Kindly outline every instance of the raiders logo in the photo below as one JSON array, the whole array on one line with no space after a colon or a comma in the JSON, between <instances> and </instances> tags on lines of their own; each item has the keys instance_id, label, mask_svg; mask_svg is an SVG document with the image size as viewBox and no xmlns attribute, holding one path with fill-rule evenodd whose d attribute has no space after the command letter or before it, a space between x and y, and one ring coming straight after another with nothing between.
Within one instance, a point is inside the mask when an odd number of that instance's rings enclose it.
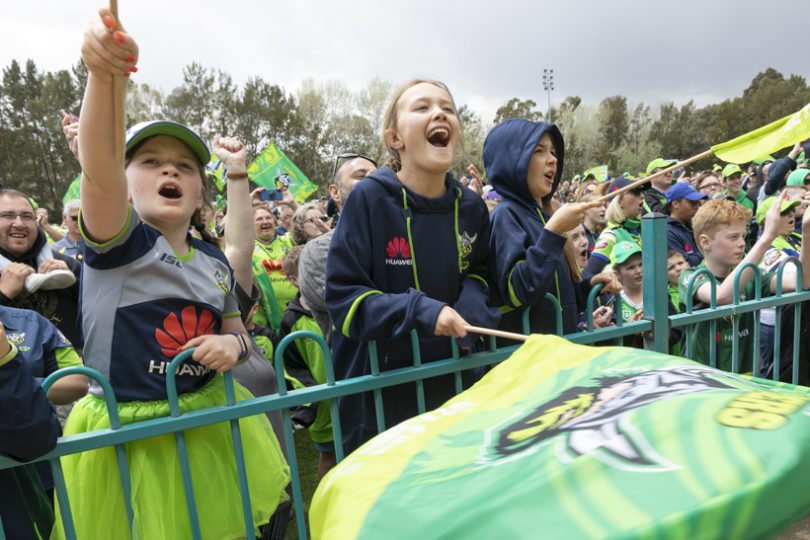
<instances>
[{"instance_id":1,"label":"raiders logo","mask_svg":"<svg viewBox=\"0 0 810 540\"><path fill-rule=\"evenodd\" d=\"M580 386L567 389L562 394L518 418L514 418L486 433L483 461L495 464L501 461L516 459L537 451L544 445L556 441L562 448L563 459L570 459L589 454L612 466L629 470L652 472L671 469L675 466L660 455L630 421L631 412L653 403L689 394L737 389L738 377L705 367L693 365L677 365L632 374L594 378L592 386Z\"/></svg>"}]
</instances>

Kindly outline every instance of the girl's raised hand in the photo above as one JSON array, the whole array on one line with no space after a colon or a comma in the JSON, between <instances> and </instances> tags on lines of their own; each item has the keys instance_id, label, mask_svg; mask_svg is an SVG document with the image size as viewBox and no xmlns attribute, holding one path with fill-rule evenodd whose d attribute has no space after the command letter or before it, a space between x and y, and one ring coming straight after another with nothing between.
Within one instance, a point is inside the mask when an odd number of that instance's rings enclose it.
<instances>
[{"instance_id":1,"label":"girl's raised hand","mask_svg":"<svg viewBox=\"0 0 810 540\"><path fill-rule=\"evenodd\" d=\"M243 143L237 139L233 138L217 136L213 141L213 151L224 165L229 174L240 176L246 173L246 149Z\"/></svg>"},{"instance_id":2,"label":"girl's raised hand","mask_svg":"<svg viewBox=\"0 0 810 540\"><path fill-rule=\"evenodd\" d=\"M127 76L131 73L137 71L138 47L136 43L107 8L101 8L99 12L99 19L93 22L85 33L81 50L82 58L90 73L97 76L107 76L118 75Z\"/></svg>"}]
</instances>

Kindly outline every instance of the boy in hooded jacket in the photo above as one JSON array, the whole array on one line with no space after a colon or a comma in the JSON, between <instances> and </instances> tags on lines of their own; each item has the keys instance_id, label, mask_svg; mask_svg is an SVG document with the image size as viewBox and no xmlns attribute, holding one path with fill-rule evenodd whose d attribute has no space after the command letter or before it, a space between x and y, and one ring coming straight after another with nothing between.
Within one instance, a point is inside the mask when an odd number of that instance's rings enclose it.
<instances>
[{"instance_id":1,"label":"boy in hooded jacket","mask_svg":"<svg viewBox=\"0 0 810 540\"><path fill-rule=\"evenodd\" d=\"M396 92L385 116L384 139L392 158L389 165L383 166L355 186L347 201L331 243L327 262L325 300L334 325L333 352L336 379L343 379L371 374L368 342L375 339L380 371L411 367L415 364L410 332L416 329L422 363L452 357L451 337L457 337L462 348L475 346L474 336L466 334L465 323L491 328L497 324L500 313L487 305L489 293L486 277L490 227L488 209L478 194L462 185L447 172L457 156L461 141L461 131L452 96L442 82L417 80L407 83ZM419 413L415 384L405 384L383 389L384 419L377 419L371 393L341 397L338 403L345 449L350 452L376 434L379 420L386 429ZM424 380L426 411L439 406L456 393L452 375Z\"/></svg>"},{"instance_id":2,"label":"boy in hooded jacket","mask_svg":"<svg viewBox=\"0 0 810 540\"><path fill-rule=\"evenodd\" d=\"M573 271L573 251L569 248L566 254L566 233L582 223L587 210L604 204L600 201L566 204L551 215L549 203L560 183L564 161L564 139L556 125L513 118L495 126L484 141L483 158L490 184L502 195L502 201L492 212L492 231L490 239L490 265L492 280L507 311L502 318L501 329L522 333L522 309L531 306L529 328L531 332L556 333L556 309L544 296L550 292L560 303L562 310L562 329L565 334L576 331L577 320L587 294L587 284L579 280L578 269ZM607 323L612 313L603 309L597 315L596 324ZM593 284L601 279L594 276Z\"/></svg>"}]
</instances>

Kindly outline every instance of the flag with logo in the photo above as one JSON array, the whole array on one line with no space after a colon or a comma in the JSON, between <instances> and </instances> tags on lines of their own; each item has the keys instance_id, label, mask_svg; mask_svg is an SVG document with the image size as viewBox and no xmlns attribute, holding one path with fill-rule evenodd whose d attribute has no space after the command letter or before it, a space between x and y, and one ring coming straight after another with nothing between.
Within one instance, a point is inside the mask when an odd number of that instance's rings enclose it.
<instances>
[{"instance_id":1,"label":"flag with logo","mask_svg":"<svg viewBox=\"0 0 810 540\"><path fill-rule=\"evenodd\" d=\"M602 165L593 167L583 172L582 177L583 179L586 178L590 175L594 176L597 183L602 183L606 181L608 176L608 169L607 165Z\"/></svg>"},{"instance_id":2,"label":"flag with logo","mask_svg":"<svg viewBox=\"0 0 810 540\"><path fill-rule=\"evenodd\" d=\"M810 102L799 111L767 125L745 134L730 141L713 146L711 150L717 157L727 162L739 164L750 162L762 156L792 145L810 138Z\"/></svg>"},{"instance_id":3,"label":"flag with logo","mask_svg":"<svg viewBox=\"0 0 810 540\"><path fill-rule=\"evenodd\" d=\"M314 538L372 539L390 536L393 530L399 538L563 538L567 540L605 538L766 538L802 517L810 506L810 389L733 375L684 359L638 349L577 346L559 337L536 335L470 389L436 409L385 431L348 456L321 481L311 505L310 520Z\"/></svg>"},{"instance_id":4,"label":"flag with logo","mask_svg":"<svg viewBox=\"0 0 810 540\"><path fill-rule=\"evenodd\" d=\"M247 170L250 179L259 185L269 189L276 189L285 183L290 193L298 203L303 203L311 195L317 191L317 186L309 180L307 176L297 167L275 143L271 141L253 161L249 166Z\"/></svg>"},{"instance_id":5,"label":"flag with logo","mask_svg":"<svg viewBox=\"0 0 810 540\"><path fill-rule=\"evenodd\" d=\"M74 178L67 190L63 196L62 201L63 205L67 202L74 199L80 199L81 173Z\"/></svg>"},{"instance_id":6,"label":"flag with logo","mask_svg":"<svg viewBox=\"0 0 810 540\"><path fill-rule=\"evenodd\" d=\"M216 187L218 192L222 192L225 186L223 176L225 172L224 164L219 159L212 151L210 163L206 165L206 172L213 181Z\"/></svg>"}]
</instances>

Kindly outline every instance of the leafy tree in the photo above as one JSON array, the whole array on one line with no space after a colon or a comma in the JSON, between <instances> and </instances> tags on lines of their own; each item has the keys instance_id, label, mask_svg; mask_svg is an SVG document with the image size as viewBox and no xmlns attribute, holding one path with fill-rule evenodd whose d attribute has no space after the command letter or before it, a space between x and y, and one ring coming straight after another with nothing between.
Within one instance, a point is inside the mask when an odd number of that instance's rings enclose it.
<instances>
[{"instance_id":1,"label":"leafy tree","mask_svg":"<svg viewBox=\"0 0 810 540\"><path fill-rule=\"evenodd\" d=\"M536 109L537 103L530 99L524 100L514 97L497 109L493 123L498 124L505 120L512 118L524 118L535 121L542 119L542 113Z\"/></svg>"}]
</instances>

